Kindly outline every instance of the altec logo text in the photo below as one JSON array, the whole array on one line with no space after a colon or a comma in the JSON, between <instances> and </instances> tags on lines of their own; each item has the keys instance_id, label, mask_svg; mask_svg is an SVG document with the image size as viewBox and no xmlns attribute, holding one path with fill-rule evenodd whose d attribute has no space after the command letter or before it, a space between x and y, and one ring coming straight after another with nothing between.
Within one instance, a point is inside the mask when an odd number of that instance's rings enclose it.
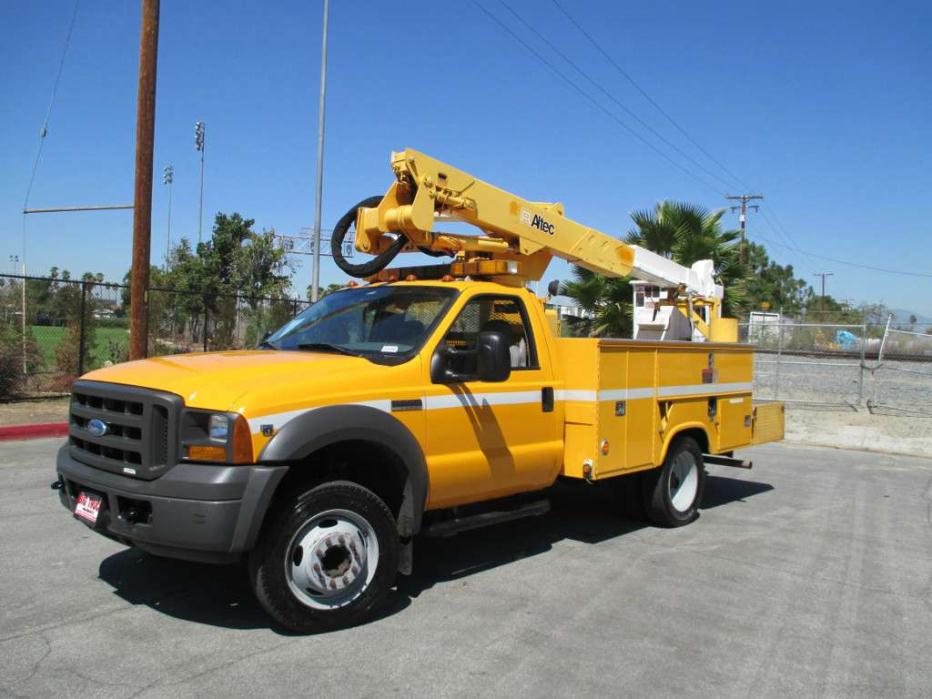
<instances>
[{"instance_id":1,"label":"altec logo text","mask_svg":"<svg viewBox=\"0 0 932 699\"><path fill-rule=\"evenodd\" d=\"M522 208L520 212L520 221L524 224L542 231L550 235L555 235L555 227L553 223L548 222L539 215L537 214L533 214L529 209Z\"/></svg>"}]
</instances>

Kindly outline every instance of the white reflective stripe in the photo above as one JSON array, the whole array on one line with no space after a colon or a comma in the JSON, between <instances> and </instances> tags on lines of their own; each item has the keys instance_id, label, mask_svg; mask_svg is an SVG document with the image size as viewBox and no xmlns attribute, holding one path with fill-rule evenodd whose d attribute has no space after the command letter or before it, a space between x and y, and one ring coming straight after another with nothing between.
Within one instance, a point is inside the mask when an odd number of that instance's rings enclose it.
<instances>
[{"instance_id":1,"label":"white reflective stripe","mask_svg":"<svg viewBox=\"0 0 932 699\"><path fill-rule=\"evenodd\" d=\"M559 390L555 392L555 396L556 400L565 401L575 401L590 402L595 401L597 395L596 391L566 389L568 390Z\"/></svg>"},{"instance_id":2,"label":"white reflective stripe","mask_svg":"<svg viewBox=\"0 0 932 699\"><path fill-rule=\"evenodd\" d=\"M386 412L391 412L391 399L364 401L317 406L279 413L271 414L247 419L251 432L255 433L260 431L262 426L271 425L273 429L277 431L289 421L299 416L317 409L325 407L332 407L335 405L352 405L370 407Z\"/></svg>"},{"instance_id":3,"label":"white reflective stripe","mask_svg":"<svg viewBox=\"0 0 932 699\"><path fill-rule=\"evenodd\" d=\"M469 407L480 407L496 405L509 405L535 403L541 402L542 398L541 391L532 391L506 392L476 394L466 392L443 395L427 396L424 402L426 410Z\"/></svg>"},{"instance_id":4,"label":"white reflective stripe","mask_svg":"<svg viewBox=\"0 0 932 699\"><path fill-rule=\"evenodd\" d=\"M662 387L656 390L651 387L620 389L606 389L600 391L569 389L555 391L555 401L579 401L584 402L630 400L686 395L711 394L729 392L751 392L753 384L749 383L719 383ZM427 410L504 405L535 404L541 402L542 396L540 390L474 394L469 392L429 396L423 399L423 409ZM352 405L369 407L391 413L391 398L317 406L247 419L252 432L260 432L262 426L271 425L276 432L289 421L305 413L324 407L335 405Z\"/></svg>"},{"instance_id":5,"label":"white reflective stripe","mask_svg":"<svg viewBox=\"0 0 932 699\"><path fill-rule=\"evenodd\" d=\"M629 389L607 389L599 391L569 389L556 392L557 400L589 402L601 401L633 400L654 397L655 393L653 388L633 388Z\"/></svg>"},{"instance_id":6,"label":"white reflective stripe","mask_svg":"<svg viewBox=\"0 0 932 699\"><path fill-rule=\"evenodd\" d=\"M603 390L599 392L599 401L634 400L648 398L653 398L656 390L652 387L644 388L614 389Z\"/></svg>"},{"instance_id":7,"label":"white reflective stripe","mask_svg":"<svg viewBox=\"0 0 932 699\"><path fill-rule=\"evenodd\" d=\"M711 383L707 384L674 386L660 387L657 394L662 397L667 397L681 395L691 395L712 393L737 392L752 391L753 384L749 382L739 382L735 383Z\"/></svg>"}]
</instances>

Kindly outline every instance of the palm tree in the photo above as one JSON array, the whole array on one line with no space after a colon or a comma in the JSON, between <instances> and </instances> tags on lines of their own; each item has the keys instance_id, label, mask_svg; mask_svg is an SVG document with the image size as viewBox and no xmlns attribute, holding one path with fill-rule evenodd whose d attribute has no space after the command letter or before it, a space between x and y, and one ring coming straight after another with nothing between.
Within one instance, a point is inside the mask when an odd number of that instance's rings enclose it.
<instances>
[{"instance_id":1,"label":"palm tree","mask_svg":"<svg viewBox=\"0 0 932 699\"><path fill-rule=\"evenodd\" d=\"M651 210L638 211L631 215L636 227L626 235L626 242L640 246L672 259L680 264L688 266L699 260L713 259L717 279L726 287L724 306L727 312L742 305L744 297L745 268L739 261L737 241L741 232L734 230L723 230L721 224L725 209L711 211L700 206L678 202L662 201ZM609 279L574 266L574 280L563 284L562 293L574 299L580 307L593 314L595 321L591 330L592 334L602 336L630 336L631 322L631 288L628 279Z\"/></svg>"},{"instance_id":2,"label":"palm tree","mask_svg":"<svg viewBox=\"0 0 932 699\"><path fill-rule=\"evenodd\" d=\"M560 293L574 299L591 320L584 326L588 335L604 337L630 337L632 328L632 319L631 306L632 290L628 278L609 278L574 265L573 271L574 280L563 283Z\"/></svg>"},{"instance_id":3,"label":"palm tree","mask_svg":"<svg viewBox=\"0 0 932 699\"><path fill-rule=\"evenodd\" d=\"M713 259L717 281L725 286L724 310L727 316L743 306L746 294L745 281L747 274L745 266L740 263L738 242L741 232L737 230L723 230L721 221L726 209L709 210L701 206L678 202L664 201L657 204L652 211L639 211L632 214L632 218L637 227L626 235L626 241L666 256L683 265L689 266L702 259Z\"/></svg>"}]
</instances>

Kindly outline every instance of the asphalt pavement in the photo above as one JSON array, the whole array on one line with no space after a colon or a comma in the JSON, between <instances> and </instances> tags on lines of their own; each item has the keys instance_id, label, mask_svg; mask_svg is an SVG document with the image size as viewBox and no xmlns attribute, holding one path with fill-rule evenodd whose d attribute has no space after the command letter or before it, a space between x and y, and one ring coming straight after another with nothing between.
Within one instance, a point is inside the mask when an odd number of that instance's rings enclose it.
<instances>
[{"instance_id":1,"label":"asphalt pavement","mask_svg":"<svg viewBox=\"0 0 932 699\"><path fill-rule=\"evenodd\" d=\"M58 439L0 443L0 694L26 696L344 696L839 696L929 696L932 692L932 460L777 444L742 452L756 463L751 472L711 465L702 517L687 528L664 530L621 519L599 489L583 485L559 489L551 514L440 540L417 540L414 577L403 578L380 618L357 628L313 636L293 636L273 628L252 598L241 570L158 559L103 539L70 517L49 487Z\"/></svg>"}]
</instances>

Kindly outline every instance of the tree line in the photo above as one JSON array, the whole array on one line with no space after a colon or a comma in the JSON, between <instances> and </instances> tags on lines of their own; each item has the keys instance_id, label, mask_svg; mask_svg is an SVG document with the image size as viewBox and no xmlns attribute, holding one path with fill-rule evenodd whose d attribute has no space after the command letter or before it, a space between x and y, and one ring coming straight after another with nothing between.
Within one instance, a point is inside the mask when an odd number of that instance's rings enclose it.
<instances>
[{"instance_id":1,"label":"tree line","mask_svg":"<svg viewBox=\"0 0 932 699\"><path fill-rule=\"evenodd\" d=\"M743 262L739 257L740 230L725 230L721 222L726 209L710 210L698 205L663 200L652 209L637 211L630 215L634 226L625 236L625 241L645 248L687 266L704 259L713 260L717 282L724 286L723 314L744 319L752 311L778 312L788 317L823 323L857 324L864 323L884 323L888 310L881 304L865 304L855 307L837 300L830 295L818 296L810 284L797 276L792 265L782 265L771 258L763 244L746 242L746 258ZM561 293L571 298L590 317L577 321L576 334L630 338L632 330L632 295L631 278L607 278L574 265L571 279L561 285Z\"/></svg>"}]
</instances>

